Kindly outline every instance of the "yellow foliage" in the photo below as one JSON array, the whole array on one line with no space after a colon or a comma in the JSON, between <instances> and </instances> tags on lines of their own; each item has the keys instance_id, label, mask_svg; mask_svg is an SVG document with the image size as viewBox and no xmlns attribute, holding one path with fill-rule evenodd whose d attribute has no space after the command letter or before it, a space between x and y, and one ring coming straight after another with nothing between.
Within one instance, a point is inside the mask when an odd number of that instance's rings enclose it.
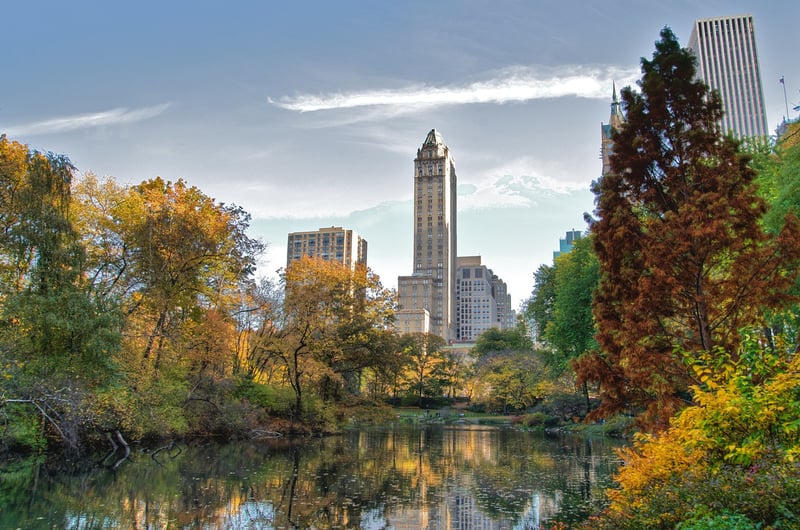
<instances>
[{"instance_id":1,"label":"yellow foliage","mask_svg":"<svg viewBox=\"0 0 800 530\"><path fill-rule=\"evenodd\" d=\"M800 456L800 356L781 357L773 352L758 351L758 358L765 360L763 372L754 368L754 362L736 363L717 373L723 375L715 377L704 369L700 370L702 385L691 388L696 405L686 408L673 418L668 429L658 434L638 435L632 446L619 452L624 464L617 476L620 489L608 492L611 503L607 513L614 517L626 518L634 514L648 513L654 518L653 506L670 506L670 496L678 495L675 485L687 480L707 480L725 469L739 468L743 476L758 471L760 462L770 462L774 465L789 465ZM662 515L649 521L653 526L674 524L674 515L661 511Z\"/></svg>"}]
</instances>

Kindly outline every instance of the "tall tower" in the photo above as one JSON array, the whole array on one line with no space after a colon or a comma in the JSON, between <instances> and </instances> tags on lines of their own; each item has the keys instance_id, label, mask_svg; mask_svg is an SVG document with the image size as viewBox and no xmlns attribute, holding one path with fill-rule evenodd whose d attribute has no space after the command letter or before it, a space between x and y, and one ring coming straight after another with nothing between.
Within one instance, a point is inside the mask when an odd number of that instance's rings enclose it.
<instances>
[{"instance_id":1,"label":"tall tower","mask_svg":"<svg viewBox=\"0 0 800 530\"><path fill-rule=\"evenodd\" d=\"M612 131L620 129L625 120L617 95L615 84L612 84L612 99L610 116L608 124L601 124L601 140L602 176L610 171L610 157L613 151Z\"/></svg>"},{"instance_id":2,"label":"tall tower","mask_svg":"<svg viewBox=\"0 0 800 530\"><path fill-rule=\"evenodd\" d=\"M752 15L739 15L695 20L688 46L698 59L698 76L713 90L718 91L721 97L724 113L721 125L722 133L731 133L739 139L760 139L768 136L767 122L760 73L753 20Z\"/></svg>"},{"instance_id":3,"label":"tall tower","mask_svg":"<svg viewBox=\"0 0 800 530\"><path fill-rule=\"evenodd\" d=\"M414 228L413 271L411 276L398 277L398 293L400 309L397 316L399 331L421 331L434 333L449 341L454 338L455 299L457 242L456 209L456 188L457 182L454 159L439 133L433 128L428 134L414 161ZM424 327L426 318L429 322L429 328Z\"/></svg>"}]
</instances>

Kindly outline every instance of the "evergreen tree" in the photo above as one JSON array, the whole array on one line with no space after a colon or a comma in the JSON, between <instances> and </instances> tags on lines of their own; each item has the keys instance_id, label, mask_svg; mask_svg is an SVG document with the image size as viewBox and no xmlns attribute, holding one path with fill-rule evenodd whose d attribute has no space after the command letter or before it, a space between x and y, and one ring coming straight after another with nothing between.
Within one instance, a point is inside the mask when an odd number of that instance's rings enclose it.
<instances>
[{"instance_id":1,"label":"evergreen tree","mask_svg":"<svg viewBox=\"0 0 800 530\"><path fill-rule=\"evenodd\" d=\"M768 207L757 194L756 173L734 139L721 136L717 125L722 115L719 97L696 79L695 59L689 51L681 48L670 28L663 29L651 61L643 59L639 93L627 86L621 94L626 123L612 134L614 145L610 171L595 184L597 222L593 226L594 246L600 265L601 279L593 309L598 328L598 351L579 359L576 369L581 380L600 382L602 404L593 414L600 417L636 406L643 424L652 427L663 426L688 399L687 387L692 381L683 355L720 348L737 352L742 328L761 324L765 309L779 307L789 301L788 290L796 276L795 267L799 256L797 219L789 217L780 235L772 239L762 230L760 222Z\"/></svg>"}]
</instances>

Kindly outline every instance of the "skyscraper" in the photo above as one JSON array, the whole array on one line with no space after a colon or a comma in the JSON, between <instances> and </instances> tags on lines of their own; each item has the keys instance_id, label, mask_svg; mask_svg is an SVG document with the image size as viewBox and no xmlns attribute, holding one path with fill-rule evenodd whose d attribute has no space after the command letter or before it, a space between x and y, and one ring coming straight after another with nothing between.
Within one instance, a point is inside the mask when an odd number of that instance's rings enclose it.
<instances>
[{"instance_id":1,"label":"skyscraper","mask_svg":"<svg viewBox=\"0 0 800 530\"><path fill-rule=\"evenodd\" d=\"M608 125L601 123L601 140L602 176L610 171L610 159L613 149L612 132L621 128L625 121L617 95L615 84L612 87L612 99L610 116Z\"/></svg>"},{"instance_id":2,"label":"skyscraper","mask_svg":"<svg viewBox=\"0 0 800 530\"><path fill-rule=\"evenodd\" d=\"M760 139L768 136L767 124L757 51L753 19L752 15L739 15L696 20L689 41L688 47L698 58L698 75L711 89L719 92L725 114L721 123L722 133L731 133L739 139Z\"/></svg>"},{"instance_id":3,"label":"skyscraper","mask_svg":"<svg viewBox=\"0 0 800 530\"><path fill-rule=\"evenodd\" d=\"M459 256L457 260L456 297L455 309L456 321L454 339L459 342L474 342L480 334L491 328L506 329L513 328L516 323L516 315L511 306L511 297L508 292L507 284L482 262L481 256Z\"/></svg>"},{"instance_id":4,"label":"skyscraper","mask_svg":"<svg viewBox=\"0 0 800 530\"><path fill-rule=\"evenodd\" d=\"M466 256L457 258L456 301L456 333L455 340L463 342L474 342L481 333L493 327L500 327L497 322L497 305L494 300L492 280L493 272L481 263L481 256Z\"/></svg>"},{"instance_id":5,"label":"skyscraper","mask_svg":"<svg viewBox=\"0 0 800 530\"><path fill-rule=\"evenodd\" d=\"M329 228L321 228L315 231L299 232L293 232L288 235L287 250L287 269L293 261L298 260L303 256L314 257L329 261L336 261L353 270L357 264L367 265L367 241L360 237L355 231L333 226Z\"/></svg>"},{"instance_id":6,"label":"skyscraper","mask_svg":"<svg viewBox=\"0 0 800 530\"><path fill-rule=\"evenodd\" d=\"M553 258L554 260L559 256L563 254L568 253L572 248L576 241L581 239L583 234L580 230L572 230L566 232L566 237L559 240L559 250L553 252Z\"/></svg>"},{"instance_id":7,"label":"skyscraper","mask_svg":"<svg viewBox=\"0 0 800 530\"><path fill-rule=\"evenodd\" d=\"M454 159L439 133L433 128L428 134L414 161L414 230L413 271L411 275L398 277L398 294L400 309L397 314L398 330L403 331L415 331L430 332L449 340L454 338L454 317L456 260L457 252L456 201L456 175Z\"/></svg>"}]
</instances>

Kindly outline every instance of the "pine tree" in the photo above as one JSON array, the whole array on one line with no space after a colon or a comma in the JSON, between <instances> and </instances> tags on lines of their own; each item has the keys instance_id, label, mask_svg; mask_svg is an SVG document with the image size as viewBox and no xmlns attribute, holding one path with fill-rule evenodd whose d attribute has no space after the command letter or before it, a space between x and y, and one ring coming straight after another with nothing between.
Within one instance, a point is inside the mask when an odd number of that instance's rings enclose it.
<instances>
[{"instance_id":1,"label":"pine tree","mask_svg":"<svg viewBox=\"0 0 800 530\"><path fill-rule=\"evenodd\" d=\"M690 51L681 48L670 28L663 29L651 61L643 58L639 93L628 87L620 93L627 122L612 134L614 145L610 171L595 184L597 222L592 225L595 251L600 264L601 280L593 310L598 327L598 350L580 359L576 366L580 379L600 383L602 403L593 416L604 416L632 407L641 412L642 425L660 427L690 399L686 391L691 381L685 355L722 348L735 353L742 328L761 324L765 308L777 308L790 301L788 291L796 275L794 266L800 256L797 219L789 218L778 238L770 238L759 225L768 205L758 196L754 170L734 139L721 136L717 125L722 115L719 97L696 78L695 60Z\"/></svg>"}]
</instances>

